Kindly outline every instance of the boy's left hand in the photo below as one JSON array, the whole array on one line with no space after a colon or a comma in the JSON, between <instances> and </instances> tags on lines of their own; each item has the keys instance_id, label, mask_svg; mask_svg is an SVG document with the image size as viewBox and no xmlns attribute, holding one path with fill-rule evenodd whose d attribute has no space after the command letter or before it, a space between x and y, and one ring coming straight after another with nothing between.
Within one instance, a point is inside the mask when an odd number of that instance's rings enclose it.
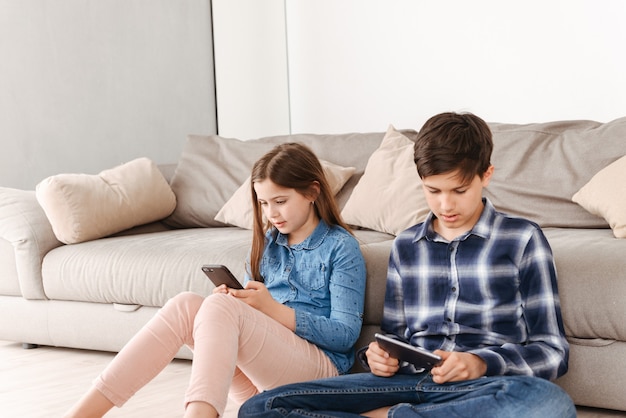
<instances>
[{"instance_id":1,"label":"boy's left hand","mask_svg":"<svg viewBox=\"0 0 626 418\"><path fill-rule=\"evenodd\" d=\"M451 352L440 350L435 350L435 353L442 357L443 361L439 366L432 368L431 373L433 377L433 381L440 384L448 382L476 379L482 377L486 373L487 367L485 362L479 357L471 353L457 352Z\"/></svg>"}]
</instances>

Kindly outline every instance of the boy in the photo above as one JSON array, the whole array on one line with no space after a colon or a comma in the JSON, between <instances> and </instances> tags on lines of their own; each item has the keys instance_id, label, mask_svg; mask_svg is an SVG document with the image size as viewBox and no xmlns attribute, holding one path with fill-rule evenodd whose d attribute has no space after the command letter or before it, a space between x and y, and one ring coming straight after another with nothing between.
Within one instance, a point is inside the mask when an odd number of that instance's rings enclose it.
<instances>
[{"instance_id":1,"label":"boy","mask_svg":"<svg viewBox=\"0 0 626 418\"><path fill-rule=\"evenodd\" d=\"M471 114L442 113L429 119L420 131L414 147L414 158L431 213L424 222L402 232L394 242L389 261L382 331L397 338L433 351L444 360L429 372L398 361L373 341L364 353L371 373L361 373L284 386L253 397L240 407L239 417L315 416L325 417L576 417L575 407L567 394L549 380L563 375L567 369L569 347L564 335L553 257L548 243L539 227L532 222L498 213L482 193L495 171L490 161L493 146L491 132L483 120Z\"/></svg>"}]
</instances>

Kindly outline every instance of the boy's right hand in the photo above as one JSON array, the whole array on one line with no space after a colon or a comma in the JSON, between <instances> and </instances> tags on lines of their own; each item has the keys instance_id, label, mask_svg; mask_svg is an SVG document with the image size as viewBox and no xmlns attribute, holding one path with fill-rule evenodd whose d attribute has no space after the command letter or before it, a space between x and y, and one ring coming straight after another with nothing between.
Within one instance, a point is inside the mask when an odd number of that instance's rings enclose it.
<instances>
[{"instance_id":1,"label":"boy's right hand","mask_svg":"<svg viewBox=\"0 0 626 418\"><path fill-rule=\"evenodd\" d=\"M394 375L399 369L399 360L390 356L386 351L382 349L376 341L370 343L366 352L367 361L371 371L374 375L382 377L389 377Z\"/></svg>"}]
</instances>

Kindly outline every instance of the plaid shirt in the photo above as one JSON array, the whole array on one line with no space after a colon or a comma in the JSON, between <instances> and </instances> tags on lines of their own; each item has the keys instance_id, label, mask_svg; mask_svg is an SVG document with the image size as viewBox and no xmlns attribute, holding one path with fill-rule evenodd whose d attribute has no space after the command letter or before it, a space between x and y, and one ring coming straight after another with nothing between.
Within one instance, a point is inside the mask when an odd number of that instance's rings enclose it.
<instances>
[{"instance_id":1,"label":"plaid shirt","mask_svg":"<svg viewBox=\"0 0 626 418\"><path fill-rule=\"evenodd\" d=\"M396 237L390 257L382 327L383 331L397 336L415 345L431 349L470 352L482 358L487 364L487 375L532 375L552 380L566 372L569 353L569 346L564 335L554 262L550 247L540 228L530 221L505 215L496 211L488 200L484 198L485 207L478 221L471 231L449 242L434 232L432 225L434 216L431 212L426 221L408 229Z\"/></svg>"}]
</instances>

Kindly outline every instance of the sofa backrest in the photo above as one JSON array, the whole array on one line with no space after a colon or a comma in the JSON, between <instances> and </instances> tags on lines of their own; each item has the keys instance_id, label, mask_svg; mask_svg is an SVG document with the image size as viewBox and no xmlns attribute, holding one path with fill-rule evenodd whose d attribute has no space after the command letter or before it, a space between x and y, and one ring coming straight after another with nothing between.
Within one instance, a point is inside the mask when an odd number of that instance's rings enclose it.
<instances>
[{"instance_id":1,"label":"sofa backrest","mask_svg":"<svg viewBox=\"0 0 626 418\"><path fill-rule=\"evenodd\" d=\"M626 117L605 123L586 121L564 121L521 125L490 123L494 138L494 148L492 159L495 170L492 180L485 193L497 209L510 214L526 217L545 227L609 228L604 219L591 214L571 200L572 196L599 171L626 154Z\"/></svg>"},{"instance_id":2,"label":"sofa backrest","mask_svg":"<svg viewBox=\"0 0 626 418\"><path fill-rule=\"evenodd\" d=\"M247 178L255 161L277 144L287 142L300 142L312 148L319 158L346 167L355 167L356 171L337 197L339 204L343 204L363 173L369 157L378 147L384 135L384 131L375 133L321 134L300 134L268 137L244 141L216 136L189 136L171 181L172 188L177 198L177 205L173 214L165 220L166 224L177 228L223 226L225 225L213 219L216 214ZM409 136L415 132L408 131Z\"/></svg>"},{"instance_id":3,"label":"sofa backrest","mask_svg":"<svg viewBox=\"0 0 626 418\"><path fill-rule=\"evenodd\" d=\"M605 123L590 121L562 121L519 125L496 123L489 124L494 136L494 149L492 157L495 173L485 193L498 210L530 219L546 227L609 228L607 222L602 218L593 215L571 200L572 196L599 171L626 154L626 117ZM339 206L343 206L363 173L370 156L380 145L385 132L338 134L300 134L268 137L244 141L216 136L189 136L171 181L171 185L177 198L177 208L165 222L172 227L204 227L225 225L213 219L217 213L249 175L253 163L276 144L287 142L300 142L310 146L320 158L345 167L356 167L356 172L337 196ZM402 131L414 141L416 131Z\"/></svg>"}]
</instances>

